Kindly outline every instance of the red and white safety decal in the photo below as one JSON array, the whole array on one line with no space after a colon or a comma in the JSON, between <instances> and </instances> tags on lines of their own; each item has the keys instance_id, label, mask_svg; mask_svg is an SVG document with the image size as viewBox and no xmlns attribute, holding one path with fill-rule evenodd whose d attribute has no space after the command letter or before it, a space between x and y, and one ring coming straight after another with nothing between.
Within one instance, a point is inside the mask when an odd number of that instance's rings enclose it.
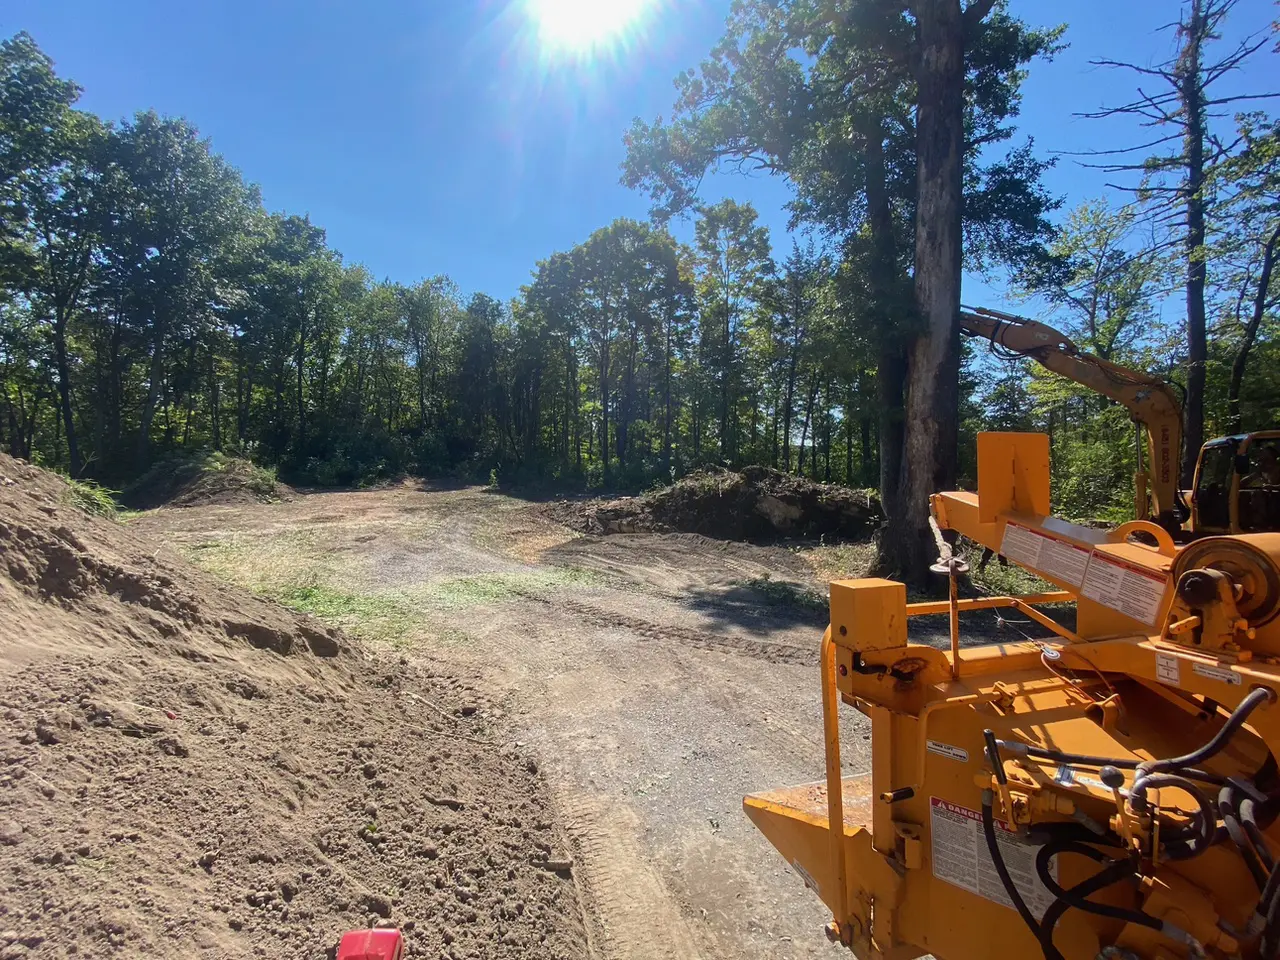
<instances>
[{"instance_id":1,"label":"red and white safety decal","mask_svg":"<svg viewBox=\"0 0 1280 960\"><path fill-rule=\"evenodd\" d=\"M1139 568L1095 551L1090 560L1081 593L1085 597L1150 626L1156 625L1161 610L1168 579L1161 574Z\"/></svg>"},{"instance_id":2,"label":"red and white safety decal","mask_svg":"<svg viewBox=\"0 0 1280 960\"><path fill-rule=\"evenodd\" d=\"M1000 554L1011 560L1078 589L1085 577L1090 555L1090 551L1014 522L1006 522Z\"/></svg>"}]
</instances>

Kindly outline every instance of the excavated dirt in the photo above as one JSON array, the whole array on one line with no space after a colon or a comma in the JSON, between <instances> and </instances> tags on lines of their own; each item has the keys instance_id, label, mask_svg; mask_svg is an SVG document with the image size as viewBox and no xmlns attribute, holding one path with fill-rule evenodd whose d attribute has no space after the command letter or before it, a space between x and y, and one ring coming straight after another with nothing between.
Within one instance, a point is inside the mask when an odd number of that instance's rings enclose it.
<instances>
[{"instance_id":1,"label":"excavated dirt","mask_svg":"<svg viewBox=\"0 0 1280 960\"><path fill-rule=\"evenodd\" d=\"M0 454L0 862L0 957L324 957L345 929L380 921L398 922L407 930L412 956L583 958L588 947L577 888L538 764L512 744L503 712L478 691L477 676L369 651L331 628L231 587L188 565L162 543L70 506L61 480Z\"/></svg>"},{"instance_id":2,"label":"excavated dirt","mask_svg":"<svg viewBox=\"0 0 1280 960\"><path fill-rule=\"evenodd\" d=\"M793 537L825 537L839 540L865 538L881 520L879 506L872 494L832 484L822 484L763 467L746 467L740 472L704 469L668 486L638 496L613 499L565 500L549 503L543 508L545 516L586 534L658 532L687 532L721 539L770 542Z\"/></svg>"},{"instance_id":3,"label":"excavated dirt","mask_svg":"<svg viewBox=\"0 0 1280 960\"><path fill-rule=\"evenodd\" d=\"M127 506L137 509L149 509L165 506L193 507L197 506L272 503L294 499L296 492L269 472L244 459L212 453L188 457L178 457L160 462L123 491L121 499Z\"/></svg>"}]
</instances>

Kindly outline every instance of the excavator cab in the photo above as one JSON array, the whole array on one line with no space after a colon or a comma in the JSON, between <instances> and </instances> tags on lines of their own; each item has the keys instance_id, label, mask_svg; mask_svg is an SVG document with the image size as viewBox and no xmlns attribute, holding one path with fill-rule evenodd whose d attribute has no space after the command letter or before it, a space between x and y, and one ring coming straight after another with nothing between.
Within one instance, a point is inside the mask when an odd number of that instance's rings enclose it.
<instances>
[{"instance_id":1,"label":"excavator cab","mask_svg":"<svg viewBox=\"0 0 1280 960\"><path fill-rule=\"evenodd\" d=\"M1266 431L1217 439L1204 444L1199 457L1191 499L1193 531L1198 535L1280 532L1280 431Z\"/></svg>"}]
</instances>

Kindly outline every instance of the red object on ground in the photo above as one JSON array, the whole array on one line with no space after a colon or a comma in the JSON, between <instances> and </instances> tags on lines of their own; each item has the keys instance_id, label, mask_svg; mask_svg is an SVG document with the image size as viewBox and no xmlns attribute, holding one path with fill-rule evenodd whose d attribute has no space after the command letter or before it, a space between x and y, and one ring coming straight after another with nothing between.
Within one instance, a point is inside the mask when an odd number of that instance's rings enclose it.
<instances>
[{"instance_id":1,"label":"red object on ground","mask_svg":"<svg viewBox=\"0 0 1280 960\"><path fill-rule=\"evenodd\" d=\"M404 953L404 940L400 931L392 929L373 929L367 930L351 931L343 935L337 949L336 960L402 960Z\"/></svg>"}]
</instances>

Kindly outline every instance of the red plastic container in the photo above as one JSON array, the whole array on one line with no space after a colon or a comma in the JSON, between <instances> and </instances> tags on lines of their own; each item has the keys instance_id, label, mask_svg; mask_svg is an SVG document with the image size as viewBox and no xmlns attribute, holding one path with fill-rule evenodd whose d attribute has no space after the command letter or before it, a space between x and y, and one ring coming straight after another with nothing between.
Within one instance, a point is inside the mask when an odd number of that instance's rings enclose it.
<instances>
[{"instance_id":1,"label":"red plastic container","mask_svg":"<svg viewBox=\"0 0 1280 960\"><path fill-rule=\"evenodd\" d=\"M404 953L404 940L400 931L392 929L373 929L354 931L344 934L337 949L336 960L402 960Z\"/></svg>"}]
</instances>

